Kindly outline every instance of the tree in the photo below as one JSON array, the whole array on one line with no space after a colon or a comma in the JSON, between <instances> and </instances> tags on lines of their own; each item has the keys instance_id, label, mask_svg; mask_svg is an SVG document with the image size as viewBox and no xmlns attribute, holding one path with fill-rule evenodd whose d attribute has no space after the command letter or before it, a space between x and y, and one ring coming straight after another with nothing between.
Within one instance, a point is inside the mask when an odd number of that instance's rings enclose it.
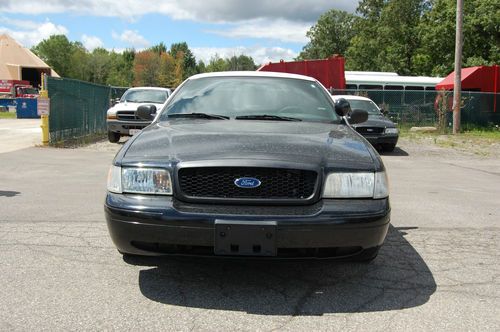
<instances>
[{"instance_id":1,"label":"tree","mask_svg":"<svg viewBox=\"0 0 500 332\"><path fill-rule=\"evenodd\" d=\"M239 55L241 56L232 56L232 57L225 60L226 62L225 70L232 71L255 71L257 68L254 61L252 57L244 55Z\"/></svg>"},{"instance_id":2,"label":"tree","mask_svg":"<svg viewBox=\"0 0 500 332\"><path fill-rule=\"evenodd\" d=\"M299 54L298 59L316 59L327 58L335 54L340 54L345 55L353 37L356 35L356 23L358 19L355 15L342 11L333 9L320 16L316 24L308 31L306 35L311 41L304 46L302 52Z\"/></svg>"},{"instance_id":3,"label":"tree","mask_svg":"<svg viewBox=\"0 0 500 332\"><path fill-rule=\"evenodd\" d=\"M178 84L177 79L175 74L176 68L176 61L170 53L162 53L160 57L160 68L159 85L165 87L176 87Z\"/></svg>"},{"instance_id":4,"label":"tree","mask_svg":"<svg viewBox=\"0 0 500 332\"><path fill-rule=\"evenodd\" d=\"M69 41L65 35L53 35L46 39L45 39L31 49L31 50L52 68L61 76L65 77L69 75L71 71L71 59L74 49L74 45Z\"/></svg>"},{"instance_id":5,"label":"tree","mask_svg":"<svg viewBox=\"0 0 500 332\"><path fill-rule=\"evenodd\" d=\"M179 43L175 43L171 45L170 50L170 54L175 58L181 57L183 62L183 80L197 73L197 66L196 59L191 51L188 46L186 42L181 42Z\"/></svg>"},{"instance_id":6,"label":"tree","mask_svg":"<svg viewBox=\"0 0 500 332\"><path fill-rule=\"evenodd\" d=\"M224 71L228 70L227 63L224 59L220 58L219 54L215 54L210 60L208 65L206 67L206 71L209 72L217 72Z\"/></svg>"},{"instance_id":7,"label":"tree","mask_svg":"<svg viewBox=\"0 0 500 332\"><path fill-rule=\"evenodd\" d=\"M72 78L85 81L90 81L89 62L89 54L83 45L79 42L75 42L73 45L73 50L70 55L70 59L69 61L71 65L66 76Z\"/></svg>"},{"instance_id":8,"label":"tree","mask_svg":"<svg viewBox=\"0 0 500 332\"><path fill-rule=\"evenodd\" d=\"M357 11L362 17L356 24L357 33L353 38L346 54L347 56L346 65L348 69L355 70L382 71L395 71L401 74L411 74L415 71L413 62L415 50L420 44L417 28L426 5L426 0L362 0L359 5Z\"/></svg>"},{"instance_id":9,"label":"tree","mask_svg":"<svg viewBox=\"0 0 500 332\"><path fill-rule=\"evenodd\" d=\"M151 51L144 51L136 53L134 60L134 85L139 86L158 86L159 84L161 64L159 54Z\"/></svg>"},{"instance_id":10,"label":"tree","mask_svg":"<svg viewBox=\"0 0 500 332\"><path fill-rule=\"evenodd\" d=\"M96 48L90 55L88 62L89 67L88 67L90 74L90 81L94 83L102 84L106 84L109 72L110 57L109 53L106 49L102 48Z\"/></svg>"},{"instance_id":11,"label":"tree","mask_svg":"<svg viewBox=\"0 0 500 332\"><path fill-rule=\"evenodd\" d=\"M133 82L133 66L135 55L135 50L131 49L121 52L123 53L118 53L113 50L110 54L110 60L109 65L110 67L107 82L108 85L124 87L131 86Z\"/></svg>"},{"instance_id":12,"label":"tree","mask_svg":"<svg viewBox=\"0 0 500 332\"><path fill-rule=\"evenodd\" d=\"M197 62L197 68L196 66L197 72L198 73L202 73L206 72L206 66L203 60L199 60L198 64Z\"/></svg>"},{"instance_id":13,"label":"tree","mask_svg":"<svg viewBox=\"0 0 500 332\"><path fill-rule=\"evenodd\" d=\"M444 76L453 71L454 52L455 42L455 0L431 0L429 10L425 12L418 28L421 44L414 57L416 72L426 75L437 75ZM500 61L500 33L498 27L500 23L500 8L495 0L472 0L464 2L464 30L463 66L492 65Z\"/></svg>"},{"instance_id":14,"label":"tree","mask_svg":"<svg viewBox=\"0 0 500 332\"><path fill-rule=\"evenodd\" d=\"M146 50L149 51L159 54L157 55L160 55L167 52L167 48L165 44L162 42L160 42L160 43L151 47Z\"/></svg>"}]
</instances>

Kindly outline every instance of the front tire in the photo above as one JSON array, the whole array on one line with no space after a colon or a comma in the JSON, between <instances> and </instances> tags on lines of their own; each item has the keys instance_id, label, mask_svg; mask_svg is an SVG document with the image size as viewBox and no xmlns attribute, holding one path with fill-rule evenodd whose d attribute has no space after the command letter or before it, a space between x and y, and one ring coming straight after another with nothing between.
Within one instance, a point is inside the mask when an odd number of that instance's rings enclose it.
<instances>
[{"instance_id":1,"label":"front tire","mask_svg":"<svg viewBox=\"0 0 500 332\"><path fill-rule=\"evenodd\" d=\"M114 143L115 143L119 142L120 138L121 135L118 133L110 131L108 131L108 138L109 142Z\"/></svg>"}]
</instances>

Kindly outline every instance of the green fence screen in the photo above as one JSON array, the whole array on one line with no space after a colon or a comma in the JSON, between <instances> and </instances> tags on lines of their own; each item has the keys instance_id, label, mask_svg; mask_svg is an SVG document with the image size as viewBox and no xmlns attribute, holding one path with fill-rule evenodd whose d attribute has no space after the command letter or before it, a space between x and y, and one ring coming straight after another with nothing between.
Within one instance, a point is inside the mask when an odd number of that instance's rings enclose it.
<instances>
[{"instance_id":1,"label":"green fence screen","mask_svg":"<svg viewBox=\"0 0 500 332\"><path fill-rule=\"evenodd\" d=\"M48 77L48 89L50 101L49 131L50 133L50 145L62 141L79 139L88 136L101 135L106 133L106 112L109 108L111 98L119 98L127 88L119 88L94 84L77 80Z\"/></svg>"},{"instance_id":2,"label":"green fence screen","mask_svg":"<svg viewBox=\"0 0 500 332\"><path fill-rule=\"evenodd\" d=\"M445 115L447 125L451 128L452 120L452 102L453 94L447 91L443 96L441 92L436 91L412 90L346 90L342 92L335 91L334 94L353 94L367 97L373 100L376 104L385 109L388 113L389 117L401 127L418 126L433 126L437 125L439 114L438 109L439 99L445 100L442 102L448 110ZM461 128L465 130L477 128L490 128L500 124L500 94L462 91L461 119Z\"/></svg>"},{"instance_id":3,"label":"green fence screen","mask_svg":"<svg viewBox=\"0 0 500 332\"><path fill-rule=\"evenodd\" d=\"M114 99L120 98L127 88L106 86L75 80L48 77L48 90L51 101L49 121L50 131L50 143L53 144L60 141L71 140L96 135L102 135L106 133L106 112ZM448 92L442 97L437 91L411 90L345 90L343 91L335 91L334 94L354 94L369 97L377 104L385 109L390 117L401 127L418 126L435 126L439 120L438 99L446 100L442 103L450 110L444 115L446 125L451 126L452 120L452 94ZM500 94L473 92L462 92L461 125L462 129L489 128L500 125Z\"/></svg>"}]
</instances>

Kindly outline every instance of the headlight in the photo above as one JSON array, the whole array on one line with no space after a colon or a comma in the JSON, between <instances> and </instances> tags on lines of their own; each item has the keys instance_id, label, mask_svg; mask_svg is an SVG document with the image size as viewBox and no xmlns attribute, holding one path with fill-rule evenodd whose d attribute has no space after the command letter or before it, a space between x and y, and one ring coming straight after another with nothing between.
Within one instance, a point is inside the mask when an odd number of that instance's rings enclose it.
<instances>
[{"instance_id":1,"label":"headlight","mask_svg":"<svg viewBox=\"0 0 500 332\"><path fill-rule=\"evenodd\" d=\"M151 168L124 168L113 166L110 169L108 179L108 189L110 192L121 193L138 193L147 194L172 195L172 187L170 174L167 170Z\"/></svg>"},{"instance_id":2,"label":"headlight","mask_svg":"<svg viewBox=\"0 0 500 332\"><path fill-rule=\"evenodd\" d=\"M323 198L384 198L388 196L388 184L387 177L385 172L369 173L362 172L364 173L332 173L327 176L324 187Z\"/></svg>"},{"instance_id":3,"label":"headlight","mask_svg":"<svg viewBox=\"0 0 500 332\"><path fill-rule=\"evenodd\" d=\"M385 128L385 134L398 134L398 129L396 128Z\"/></svg>"},{"instance_id":4,"label":"headlight","mask_svg":"<svg viewBox=\"0 0 500 332\"><path fill-rule=\"evenodd\" d=\"M111 109L107 111L107 119L117 119L117 112L115 110L111 110Z\"/></svg>"}]
</instances>

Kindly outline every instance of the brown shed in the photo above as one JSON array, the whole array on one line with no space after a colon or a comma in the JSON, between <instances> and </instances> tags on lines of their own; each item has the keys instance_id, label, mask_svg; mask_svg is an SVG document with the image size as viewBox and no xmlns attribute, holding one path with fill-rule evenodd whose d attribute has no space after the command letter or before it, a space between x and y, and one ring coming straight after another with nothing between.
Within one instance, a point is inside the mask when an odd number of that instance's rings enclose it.
<instances>
[{"instance_id":1,"label":"brown shed","mask_svg":"<svg viewBox=\"0 0 500 332\"><path fill-rule=\"evenodd\" d=\"M9 36L3 33L0 37L0 80L23 80L31 82L35 87L39 85L41 81L41 75L44 73L50 76L59 77L59 75L43 61L28 49L22 46Z\"/></svg>"}]
</instances>

